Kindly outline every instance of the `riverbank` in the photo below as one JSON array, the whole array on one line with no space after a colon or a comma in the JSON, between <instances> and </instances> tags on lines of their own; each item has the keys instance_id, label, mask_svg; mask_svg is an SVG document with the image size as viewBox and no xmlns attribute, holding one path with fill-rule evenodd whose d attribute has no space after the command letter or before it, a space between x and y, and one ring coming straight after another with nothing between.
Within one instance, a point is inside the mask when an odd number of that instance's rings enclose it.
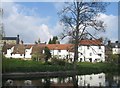
<instances>
[{"instance_id":1,"label":"riverbank","mask_svg":"<svg viewBox=\"0 0 120 88\"><path fill-rule=\"evenodd\" d=\"M6 73L2 74L4 80L5 79L9 79L7 78L12 79L17 79L30 78L41 78L45 77L43 78L54 77L64 77L73 76L79 73L75 72L76 71L58 71L56 72L31 72L25 73L21 72L17 73L19 72L15 73Z\"/></svg>"},{"instance_id":2,"label":"riverbank","mask_svg":"<svg viewBox=\"0 0 120 88\"><path fill-rule=\"evenodd\" d=\"M70 71L70 72L74 70L73 68L73 64L72 63L68 63L63 61L57 61L45 63L45 62L28 61L21 60L11 59L3 59L3 73L19 73L24 72L22 73L38 72L57 72L62 71L62 72L66 71ZM111 72L115 72L119 71L118 69L118 65L117 65L113 63L97 63L83 62L79 62L75 65L77 65L76 72L77 70L78 74L85 74L98 73L102 72L106 73Z\"/></svg>"}]
</instances>

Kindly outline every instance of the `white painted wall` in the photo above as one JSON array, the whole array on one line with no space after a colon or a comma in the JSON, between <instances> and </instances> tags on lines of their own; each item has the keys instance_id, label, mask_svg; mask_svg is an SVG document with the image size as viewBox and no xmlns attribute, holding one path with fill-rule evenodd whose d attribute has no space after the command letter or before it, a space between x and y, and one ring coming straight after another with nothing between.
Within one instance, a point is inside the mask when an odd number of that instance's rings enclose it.
<instances>
[{"instance_id":1,"label":"white painted wall","mask_svg":"<svg viewBox=\"0 0 120 88\"><path fill-rule=\"evenodd\" d=\"M101 47L99 50L99 46L93 46L89 46L89 49L88 46L79 46L78 50L79 52L79 56L78 61L82 60L82 62L85 61L91 61L89 59L91 58L93 63L94 61L95 63L95 59L98 61L96 62L105 61L105 47L104 46L100 46ZM101 56L97 55L100 54L101 54Z\"/></svg>"},{"instance_id":2,"label":"white painted wall","mask_svg":"<svg viewBox=\"0 0 120 88\"><path fill-rule=\"evenodd\" d=\"M56 56L60 58L58 59L66 59L67 55L69 55L69 52L66 50L50 50L52 56Z\"/></svg>"},{"instance_id":3,"label":"white painted wall","mask_svg":"<svg viewBox=\"0 0 120 88\"><path fill-rule=\"evenodd\" d=\"M25 58L31 58L33 56L31 55L32 49L34 47L29 48L31 49L25 49Z\"/></svg>"},{"instance_id":4,"label":"white painted wall","mask_svg":"<svg viewBox=\"0 0 120 88\"><path fill-rule=\"evenodd\" d=\"M24 58L24 54L12 54L12 58Z\"/></svg>"},{"instance_id":5,"label":"white painted wall","mask_svg":"<svg viewBox=\"0 0 120 88\"><path fill-rule=\"evenodd\" d=\"M13 52L14 48L13 46L11 49L7 49L7 54L5 54L5 57L9 58L12 57L11 54Z\"/></svg>"},{"instance_id":6,"label":"white painted wall","mask_svg":"<svg viewBox=\"0 0 120 88\"><path fill-rule=\"evenodd\" d=\"M32 48L32 47L29 49L25 49L25 57L23 53L22 55L20 54L12 54L11 56L12 51L13 53L14 47L10 48L12 49L7 49L7 54L5 54L5 57L10 58L31 58L32 54L31 56Z\"/></svg>"}]
</instances>

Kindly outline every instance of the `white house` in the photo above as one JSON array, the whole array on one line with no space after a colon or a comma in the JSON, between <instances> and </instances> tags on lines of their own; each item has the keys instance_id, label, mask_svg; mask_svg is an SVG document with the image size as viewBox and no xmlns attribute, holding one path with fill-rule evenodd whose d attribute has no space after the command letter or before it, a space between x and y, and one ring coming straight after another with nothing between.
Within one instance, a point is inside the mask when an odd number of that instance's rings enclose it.
<instances>
[{"instance_id":1,"label":"white house","mask_svg":"<svg viewBox=\"0 0 120 88\"><path fill-rule=\"evenodd\" d=\"M120 44L117 40L115 43L111 43L112 53L113 54L120 54Z\"/></svg>"},{"instance_id":2,"label":"white house","mask_svg":"<svg viewBox=\"0 0 120 88\"><path fill-rule=\"evenodd\" d=\"M81 40L79 46L78 50L79 52L79 56L78 61L84 62L85 61L92 62L96 62L105 61L105 48L101 41L99 40Z\"/></svg>"},{"instance_id":3,"label":"white house","mask_svg":"<svg viewBox=\"0 0 120 88\"><path fill-rule=\"evenodd\" d=\"M37 52L38 53L44 53L44 48L47 47L49 48L51 53L52 57L54 57L58 59L66 59L68 61L74 61L74 44L46 44L48 45L44 44L32 44L34 45L26 44L27 45L22 44L10 45L6 44L4 47L4 48L3 52L5 56L11 58L9 57L14 58L18 58L31 59L32 55L33 54ZM78 62L82 62L86 61L91 62L96 62L105 61L105 48L101 41L99 40L81 40L78 48L78 53L79 51L78 56L79 56L78 58Z\"/></svg>"},{"instance_id":4,"label":"white house","mask_svg":"<svg viewBox=\"0 0 120 88\"><path fill-rule=\"evenodd\" d=\"M50 44L46 45L50 50L52 57L55 57L61 59L70 59L71 58L72 60L73 57L72 52L73 46L74 48L73 44Z\"/></svg>"},{"instance_id":5,"label":"white house","mask_svg":"<svg viewBox=\"0 0 120 88\"><path fill-rule=\"evenodd\" d=\"M42 45L39 44L35 45L37 44L29 45L31 44L26 45L22 44L12 45L7 44L3 46L3 50L2 51L5 56L5 57L10 58L20 58L26 60L30 60L32 58L32 54L36 53L34 52L42 53L43 53L43 52L45 45L43 47L43 43ZM42 47L44 48L41 48Z\"/></svg>"},{"instance_id":6,"label":"white house","mask_svg":"<svg viewBox=\"0 0 120 88\"><path fill-rule=\"evenodd\" d=\"M31 54L33 46L31 45L25 45L25 58L31 58Z\"/></svg>"}]
</instances>

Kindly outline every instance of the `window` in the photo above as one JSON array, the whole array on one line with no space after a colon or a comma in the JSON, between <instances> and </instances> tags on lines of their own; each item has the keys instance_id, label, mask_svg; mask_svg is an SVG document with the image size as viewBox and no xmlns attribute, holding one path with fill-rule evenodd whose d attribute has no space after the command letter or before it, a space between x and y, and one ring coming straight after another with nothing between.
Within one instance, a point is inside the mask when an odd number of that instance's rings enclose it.
<instances>
[{"instance_id":1,"label":"window","mask_svg":"<svg viewBox=\"0 0 120 88\"><path fill-rule=\"evenodd\" d=\"M92 53L90 53L90 56L92 56Z\"/></svg>"},{"instance_id":2,"label":"window","mask_svg":"<svg viewBox=\"0 0 120 88\"><path fill-rule=\"evenodd\" d=\"M92 62L92 58L90 58L89 61Z\"/></svg>"},{"instance_id":3,"label":"window","mask_svg":"<svg viewBox=\"0 0 120 88\"><path fill-rule=\"evenodd\" d=\"M68 59L68 55L67 54L66 59Z\"/></svg>"},{"instance_id":4,"label":"window","mask_svg":"<svg viewBox=\"0 0 120 88\"><path fill-rule=\"evenodd\" d=\"M90 77L90 80L92 80L92 77Z\"/></svg>"},{"instance_id":5,"label":"window","mask_svg":"<svg viewBox=\"0 0 120 88\"><path fill-rule=\"evenodd\" d=\"M99 46L99 49L101 49L101 46Z\"/></svg>"},{"instance_id":6,"label":"window","mask_svg":"<svg viewBox=\"0 0 120 88\"><path fill-rule=\"evenodd\" d=\"M102 56L102 54L98 54L98 56Z\"/></svg>"},{"instance_id":7,"label":"window","mask_svg":"<svg viewBox=\"0 0 120 88\"><path fill-rule=\"evenodd\" d=\"M80 62L82 62L82 58L80 58Z\"/></svg>"},{"instance_id":8,"label":"window","mask_svg":"<svg viewBox=\"0 0 120 88\"><path fill-rule=\"evenodd\" d=\"M58 50L58 52L61 52L61 50Z\"/></svg>"},{"instance_id":9,"label":"window","mask_svg":"<svg viewBox=\"0 0 120 88\"><path fill-rule=\"evenodd\" d=\"M87 49L89 49L89 46L87 46Z\"/></svg>"},{"instance_id":10,"label":"window","mask_svg":"<svg viewBox=\"0 0 120 88\"><path fill-rule=\"evenodd\" d=\"M103 77L101 76L99 76L99 79Z\"/></svg>"}]
</instances>

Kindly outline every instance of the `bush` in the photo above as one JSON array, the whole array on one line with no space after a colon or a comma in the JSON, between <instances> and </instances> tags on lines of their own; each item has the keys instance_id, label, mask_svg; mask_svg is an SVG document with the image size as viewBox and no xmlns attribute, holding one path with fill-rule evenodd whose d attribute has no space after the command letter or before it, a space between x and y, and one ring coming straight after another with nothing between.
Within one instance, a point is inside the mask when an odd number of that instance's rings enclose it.
<instances>
[{"instance_id":1,"label":"bush","mask_svg":"<svg viewBox=\"0 0 120 88\"><path fill-rule=\"evenodd\" d=\"M64 60L53 58L51 62L52 64L57 65L65 66L66 62Z\"/></svg>"}]
</instances>

